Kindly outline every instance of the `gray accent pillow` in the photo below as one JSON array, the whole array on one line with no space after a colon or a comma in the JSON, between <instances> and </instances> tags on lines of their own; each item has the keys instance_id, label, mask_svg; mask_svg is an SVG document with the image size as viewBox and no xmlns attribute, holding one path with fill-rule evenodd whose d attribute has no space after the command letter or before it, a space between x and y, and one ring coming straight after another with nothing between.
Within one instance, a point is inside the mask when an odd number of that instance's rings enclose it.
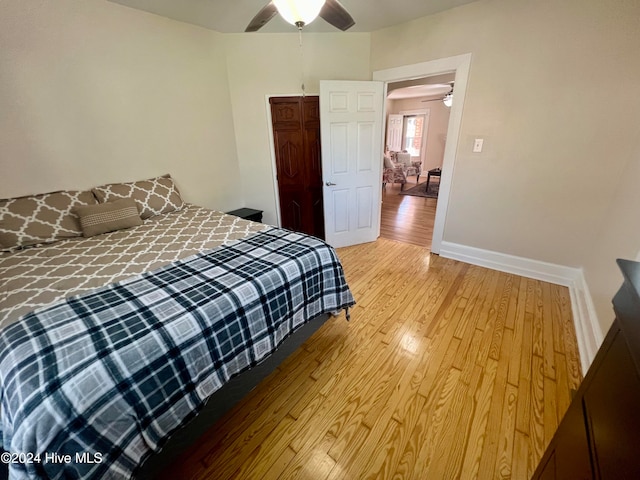
<instances>
[{"instance_id":1,"label":"gray accent pillow","mask_svg":"<svg viewBox=\"0 0 640 480\"><path fill-rule=\"evenodd\" d=\"M78 215L82 231L84 237L91 237L100 234L141 225L143 223L138 211L137 203L132 199L120 199L112 202L108 202L96 205L79 206L74 211Z\"/></svg>"}]
</instances>

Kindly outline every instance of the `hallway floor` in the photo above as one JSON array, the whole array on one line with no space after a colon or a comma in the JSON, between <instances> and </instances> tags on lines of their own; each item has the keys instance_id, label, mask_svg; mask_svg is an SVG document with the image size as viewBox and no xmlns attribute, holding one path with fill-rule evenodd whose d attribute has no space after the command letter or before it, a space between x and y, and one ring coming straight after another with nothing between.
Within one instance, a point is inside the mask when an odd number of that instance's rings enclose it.
<instances>
[{"instance_id":1,"label":"hallway floor","mask_svg":"<svg viewBox=\"0 0 640 480\"><path fill-rule=\"evenodd\" d=\"M408 195L399 195L401 184L389 184L383 188L382 197L381 230L379 237L425 247L430 249L436 210L437 199L417 197ZM411 177L404 188L408 189L415 186L415 177Z\"/></svg>"}]
</instances>

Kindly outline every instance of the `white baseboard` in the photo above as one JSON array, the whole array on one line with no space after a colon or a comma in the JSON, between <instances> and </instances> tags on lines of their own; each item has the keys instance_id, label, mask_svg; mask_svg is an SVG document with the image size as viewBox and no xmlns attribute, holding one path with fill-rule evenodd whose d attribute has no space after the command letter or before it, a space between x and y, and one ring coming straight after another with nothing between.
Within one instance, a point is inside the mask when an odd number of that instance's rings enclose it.
<instances>
[{"instance_id":1,"label":"white baseboard","mask_svg":"<svg viewBox=\"0 0 640 480\"><path fill-rule=\"evenodd\" d=\"M603 336L584 274L581 268L568 267L511 255L443 241L440 248L441 256L492 269L565 286L569 288L572 306L572 311L576 333L582 369L584 375L592 362L598 349L602 342Z\"/></svg>"},{"instance_id":2,"label":"white baseboard","mask_svg":"<svg viewBox=\"0 0 640 480\"><path fill-rule=\"evenodd\" d=\"M603 341L604 337L602 330L599 323L591 295L582 269L577 269L579 273L573 284L569 286L571 296L572 310L581 360L583 376L585 375Z\"/></svg>"}]
</instances>

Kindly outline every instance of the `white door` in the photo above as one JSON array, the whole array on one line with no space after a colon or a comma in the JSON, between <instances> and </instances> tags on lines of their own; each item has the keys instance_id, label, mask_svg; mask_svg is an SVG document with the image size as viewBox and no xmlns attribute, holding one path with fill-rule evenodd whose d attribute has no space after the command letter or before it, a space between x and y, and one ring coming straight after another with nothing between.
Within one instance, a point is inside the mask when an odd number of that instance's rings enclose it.
<instances>
[{"instance_id":1,"label":"white door","mask_svg":"<svg viewBox=\"0 0 640 480\"><path fill-rule=\"evenodd\" d=\"M399 114L389 114L387 124L387 133L386 144L390 151L402 151L403 122L403 115Z\"/></svg>"},{"instance_id":2,"label":"white door","mask_svg":"<svg viewBox=\"0 0 640 480\"><path fill-rule=\"evenodd\" d=\"M325 240L334 247L340 247L375 241L379 235L380 225L380 207L381 195L383 115L383 83L358 81L320 81L320 109L322 164L324 187Z\"/></svg>"}]
</instances>

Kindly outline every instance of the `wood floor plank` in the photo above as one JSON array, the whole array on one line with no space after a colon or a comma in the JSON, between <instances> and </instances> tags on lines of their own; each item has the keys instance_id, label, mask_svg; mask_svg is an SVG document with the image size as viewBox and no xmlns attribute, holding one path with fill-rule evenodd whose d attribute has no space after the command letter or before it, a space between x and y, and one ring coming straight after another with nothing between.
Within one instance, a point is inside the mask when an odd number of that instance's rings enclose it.
<instances>
[{"instance_id":1,"label":"wood floor plank","mask_svg":"<svg viewBox=\"0 0 640 480\"><path fill-rule=\"evenodd\" d=\"M337 465L337 461L329 456L327 452L331 446L336 441L334 436L327 434L320 439L313 450L298 454L297 452L286 468L279 472L278 480L295 479L323 480L329 477L331 473Z\"/></svg>"},{"instance_id":2,"label":"wood floor plank","mask_svg":"<svg viewBox=\"0 0 640 480\"><path fill-rule=\"evenodd\" d=\"M488 420L485 437L485 442L479 466L479 472L485 472L494 470L498 453L498 449L501 439L501 426L505 410L505 394L507 387L508 368L509 364L507 361L500 361L498 360L508 358L512 349L512 330L505 329L503 334L499 352L494 359L497 363L496 375L494 381Z\"/></svg>"},{"instance_id":3,"label":"wood floor plank","mask_svg":"<svg viewBox=\"0 0 640 480\"><path fill-rule=\"evenodd\" d=\"M570 400L570 389L578 385L581 379L568 289L431 255L425 248L380 238L375 243L337 250L357 301L350 323L343 316L332 319L224 417L165 473L172 477L198 480L244 478L335 480L345 478L385 479L464 478L529 478Z\"/></svg>"},{"instance_id":4,"label":"wood floor plank","mask_svg":"<svg viewBox=\"0 0 640 480\"><path fill-rule=\"evenodd\" d=\"M557 386L555 381L545 376L543 380L544 384L543 388L544 394L544 415L543 419L544 435L544 449L549 444L557 428L559 423L557 403Z\"/></svg>"},{"instance_id":5,"label":"wood floor plank","mask_svg":"<svg viewBox=\"0 0 640 480\"><path fill-rule=\"evenodd\" d=\"M541 300L542 304L543 340L543 364L545 377L552 379L556 379L555 353L554 342L554 326L555 320L552 307L553 303L551 291L551 285L545 282L541 282L542 292L542 296Z\"/></svg>"},{"instance_id":6,"label":"wood floor plank","mask_svg":"<svg viewBox=\"0 0 640 480\"><path fill-rule=\"evenodd\" d=\"M271 404L271 408L267 410L259 409L260 415L249 424L251 428L244 430L239 426L230 430L227 434L213 437L209 436L206 442L202 443L201 449L209 447L201 456L201 460L209 472L215 471L223 478L233 478L232 472L237 470L232 459L242 452L246 452L250 454L256 450L274 431L278 425L288 414L286 406L289 402L295 403L305 389L303 387L298 395L293 392L275 399ZM305 376L309 379L308 372Z\"/></svg>"},{"instance_id":7,"label":"wood floor plank","mask_svg":"<svg viewBox=\"0 0 640 480\"><path fill-rule=\"evenodd\" d=\"M335 480L351 477L345 473L348 471L357 471L362 469L365 462L369 460L360 455L360 452L370 432L369 428L361 424L355 433L353 440L343 452L339 458L336 458L336 464L327 478L327 480ZM377 441L378 439L373 440Z\"/></svg>"},{"instance_id":8,"label":"wood floor plank","mask_svg":"<svg viewBox=\"0 0 640 480\"><path fill-rule=\"evenodd\" d=\"M564 320L562 308L562 301L561 293L563 289L559 288L551 288L551 296L553 323L553 345L554 351L563 354L565 353L564 324Z\"/></svg>"},{"instance_id":9,"label":"wood floor plank","mask_svg":"<svg viewBox=\"0 0 640 480\"><path fill-rule=\"evenodd\" d=\"M482 367L475 365L469 384L462 381L462 371L452 394L448 409L445 414L444 424L449 426L446 432L437 439L432 462L429 468L429 473L435 478L460 478L469 439L475 408L474 394L478 387L481 377ZM455 436L455 441L450 437Z\"/></svg>"},{"instance_id":10,"label":"wood floor plank","mask_svg":"<svg viewBox=\"0 0 640 480\"><path fill-rule=\"evenodd\" d=\"M480 467L483 450L487 442L487 438L486 433L489 420L489 414L491 406L494 383L498 367L498 362L488 357L483 373L482 380L475 394L475 409L468 442L460 477L467 479L475 479L480 478Z\"/></svg>"},{"instance_id":11,"label":"wood floor plank","mask_svg":"<svg viewBox=\"0 0 640 480\"><path fill-rule=\"evenodd\" d=\"M533 337L534 309L535 281L526 278L526 294L523 324L523 334L520 343L520 363L518 379L517 383L519 390L516 420L516 428L521 432L529 435L531 414L532 378L531 380L533 356Z\"/></svg>"},{"instance_id":12,"label":"wood floor plank","mask_svg":"<svg viewBox=\"0 0 640 480\"><path fill-rule=\"evenodd\" d=\"M531 400L531 413L529 419L529 429L530 451L535 458L541 458L546 447L544 417L545 402L544 395L544 372L543 359L535 354L532 359Z\"/></svg>"},{"instance_id":13,"label":"wood floor plank","mask_svg":"<svg viewBox=\"0 0 640 480\"><path fill-rule=\"evenodd\" d=\"M489 357L498 360L500 355L503 334L506 322L506 317L510 299L513 281L513 275L502 275L503 278L499 284L499 289L494 298L495 320L493 335L489 349Z\"/></svg>"},{"instance_id":14,"label":"wood floor plank","mask_svg":"<svg viewBox=\"0 0 640 480\"><path fill-rule=\"evenodd\" d=\"M296 420L289 416L285 416L272 432L256 449L252 460L247 461L233 474L237 478L248 478L252 472L267 472L266 476L271 479L273 474L268 472L276 472L280 471L292 460L295 455L294 451L288 447L286 439L283 437L283 433L290 429Z\"/></svg>"},{"instance_id":15,"label":"wood floor plank","mask_svg":"<svg viewBox=\"0 0 640 480\"><path fill-rule=\"evenodd\" d=\"M515 304L515 309L511 308L509 318L513 317L512 321L507 320L506 325L508 329L511 322L514 331L513 338L514 345L522 346L524 341L525 329L526 298L527 296L526 279L521 277L518 286L518 294L517 299L512 300ZM520 349L514 348L509 358L509 363L508 382L517 387L519 383L521 363L521 359L524 352Z\"/></svg>"},{"instance_id":16,"label":"wood floor plank","mask_svg":"<svg viewBox=\"0 0 640 480\"><path fill-rule=\"evenodd\" d=\"M576 390L582 380L583 376L577 344L577 340L571 312L571 301L568 289L560 289L560 302L563 321L563 325L564 333L563 338L565 346L565 358L567 363L568 373L568 380L572 389Z\"/></svg>"},{"instance_id":17,"label":"wood floor plank","mask_svg":"<svg viewBox=\"0 0 640 480\"><path fill-rule=\"evenodd\" d=\"M532 351L533 355L543 358L545 353L544 348L544 322L542 282L540 281L534 281L532 305L533 303L533 310Z\"/></svg>"},{"instance_id":18,"label":"wood floor plank","mask_svg":"<svg viewBox=\"0 0 640 480\"><path fill-rule=\"evenodd\" d=\"M557 416L558 422L562 419L570 404L571 398L570 383L568 377L567 365L565 355L560 353L555 353L557 370L556 385L557 385L556 392L556 396Z\"/></svg>"},{"instance_id":19,"label":"wood floor plank","mask_svg":"<svg viewBox=\"0 0 640 480\"><path fill-rule=\"evenodd\" d=\"M349 398L349 403L355 407L349 418L345 415L345 424L339 428L329 430L338 438L329 453L333 458L337 458L341 451L345 450L351 441L352 432L356 432L361 424L372 430L376 418L380 418L385 406L393 392L398 381L401 377L409 362L400 354L396 352L394 360L386 362L386 370L376 370L371 377L365 378L359 387L359 391L357 395ZM388 412L388 417L391 418L392 412ZM374 382L373 376L377 377ZM343 408L344 413L348 412Z\"/></svg>"},{"instance_id":20,"label":"wood floor plank","mask_svg":"<svg viewBox=\"0 0 640 480\"><path fill-rule=\"evenodd\" d=\"M513 458L511 462L512 479L526 479L531 478L531 473L529 473L533 467L529 465L531 456L529 450L529 436L521 431L516 430L514 440L514 449Z\"/></svg>"},{"instance_id":21,"label":"wood floor plank","mask_svg":"<svg viewBox=\"0 0 640 480\"><path fill-rule=\"evenodd\" d=\"M482 340L484 336L484 332L476 327L471 334L472 338L468 347L462 348L456 358L462 358L463 362L460 367L461 373L461 381L467 385L472 385L475 367L477 366L476 359L478 358Z\"/></svg>"},{"instance_id":22,"label":"wood floor plank","mask_svg":"<svg viewBox=\"0 0 640 480\"><path fill-rule=\"evenodd\" d=\"M422 473L419 463L420 459L420 450L424 440L425 436L427 412L424 407L427 401L425 397L419 395L419 401L423 407L418 411L419 415L412 428L408 439L403 446L399 444L398 448L402 449L402 453L398 465L392 478L405 479L418 478Z\"/></svg>"},{"instance_id":23,"label":"wood floor plank","mask_svg":"<svg viewBox=\"0 0 640 480\"><path fill-rule=\"evenodd\" d=\"M514 275L511 278L511 290L505 320L505 327L515 331L516 321L519 317L519 309L523 308L523 304L520 303L520 289L521 277Z\"/></svg>"},{"instance_id":24,"label":"wood floor plank","mask_svg":"<svg viewBox=\"0 0 640 480\"><path fill-rule=\"evenodd\" d=\"M496 465L493 471L495 472L495 478L502 480L521 478L514 475L513 459L517 458L514 454L514 449L516 430L516 412L518 388L508 383L507 384L504 392L503 409L500 428L498 455L496 459Z\"/></svg>"},{"instance_id":25,"label":"wood floor plank","mask_svg":"<svg viewBox=\"0 0 640 480\"><path fill-rule=\"evenodd\" d=\"M480 321L482 325L483 332L483 336L476 361L480 364L485 364L486 359L490 358L492 343L494 337L494 333L497 327L497 321L495 304L496 298L499 294L500 287L504 280L504 276L496 272L488 286L489 292L480 313ZM493 354L497 357L499 354L496 352Z\"/></svg>"},{"instance_id":26,"label":"wood floor plank","mask_svg":"<svg viewBox=\"0 0 640 480\"><path fill-rule=\"evenodd\" d=\"M431 464L438 451L437 446L442 435L450 436L452 432L446 428L450 426L446 424L447 412L450 406L450 401L453 397L461 372L451 368L448 372L444 371L434 382L425 403L423 411L419 418L414 431L419 433L416 460L411 477L416 479L433 477L439 478L438 474L431 471ZM411 439L416 440L415 432Z\"/></svg>"},{"instance_id":27,"label":"wood floor plank","mask_svg":"<svg viewBox=\"0 0 640 480\"><path fill-rule=\"evenodd\" d=\"M271 466L260 478L263 480L279 480L281 477L281 472L286 469L291 462L295 456L295 452L289 448L284 450L281 454ZM244 476L242 472L238 474L237 478L249 478Z\"/></svg>"}]
</instances>

